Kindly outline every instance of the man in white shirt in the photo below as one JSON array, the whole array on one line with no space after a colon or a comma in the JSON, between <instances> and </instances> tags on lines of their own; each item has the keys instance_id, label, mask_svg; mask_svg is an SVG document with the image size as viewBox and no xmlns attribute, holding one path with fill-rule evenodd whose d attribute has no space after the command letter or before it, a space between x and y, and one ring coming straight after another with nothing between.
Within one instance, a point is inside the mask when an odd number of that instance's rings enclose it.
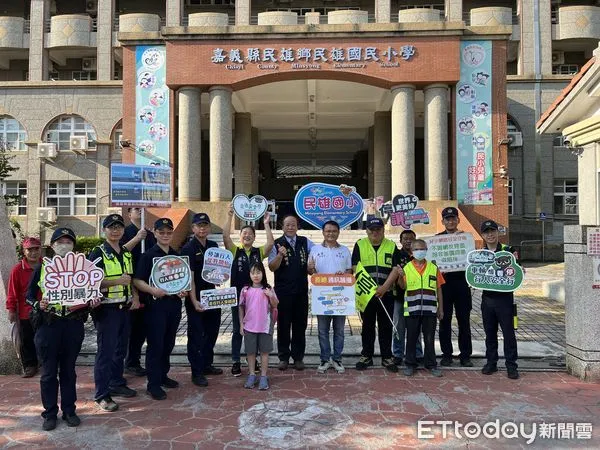
<instances>
[{"instance_id":1,"label":"man in white shirt","mask_svg":"<svg viewBox=\"0 0 600 450\"><path fill-rule=\"evenodd\" d=\"M316 273L335 274L352 273L351 254L347 247L341 245L337 242L340 231L339 224L334 221L328 221L323 226L323 232L324 240L322 244L314 245L310 252L307 266L309 276ZM347 316L335 315L317 315L321 363L316 371L324 374L332 365L339 374L345 371L341 359L344 343L344 327ZM331 348L329 338L330 323L333 322L333 357L331 362Z\"/></svg>"}]
</instances>

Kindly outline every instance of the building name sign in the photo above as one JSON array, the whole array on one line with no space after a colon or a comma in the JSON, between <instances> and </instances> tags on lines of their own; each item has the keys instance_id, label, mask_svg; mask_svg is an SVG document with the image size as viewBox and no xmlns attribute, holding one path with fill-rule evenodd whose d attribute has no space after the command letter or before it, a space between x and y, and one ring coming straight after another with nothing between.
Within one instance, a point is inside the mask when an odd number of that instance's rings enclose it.
<instances>
[{"instance_id":1,"label":"building name sign","mask_svg":"<svg viewBox=\"0 0 600 450\"><path fill-rule=\"evenodd\" d=\"M237 48L227 50L223 48L213 48L211 62L215 64L222 65L228 70L245 70L247 64L253 64L260 70L278 70L281 63L290 64L291 69L314 70L333 67L335 69L364 69L369 64L377 64L381 67L388 68L400 67L401 62L408 62L418 53L415 45L405 45L395 48L390 46L386 48L356 46L350 47L334 47L330 48L320 47L311 48L307 47L297 48L249 48L245 50Z\"/></svg>"}]
</instances>

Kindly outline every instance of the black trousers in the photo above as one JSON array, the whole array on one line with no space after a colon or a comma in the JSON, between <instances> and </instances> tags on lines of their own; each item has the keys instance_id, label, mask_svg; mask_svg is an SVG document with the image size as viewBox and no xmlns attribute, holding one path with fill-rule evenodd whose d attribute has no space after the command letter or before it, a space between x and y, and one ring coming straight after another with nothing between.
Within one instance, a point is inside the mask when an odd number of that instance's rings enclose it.
<instances>
[{"instance_id":1,"label":"black trousers","mask_svg":"<svg viewBox=\"0 0 600 450\"><path fill-rule=\"evenodd\" d=\"M56 418L58 413L58 394L60 386L61 404L62 413L71 414L75 412L76 392L76 373L75 366L77 357L80 351L84 336L84 324L82 320L74 318L56 318L50 323L43 323L35 334L35 343L42 366L40 379L41 397L44 410L41 417L48 418Z\"/></svg>"},{"instance_id":2,"label":"black trousers","mask_svg":"<svg viewBox=\"0 0 600 450\"><path fill-rule=\"evenodd\" d=\"M20 341L21 345L20 352L21 360L23 368L32 367L38 367L38 360L34 341L35 331L34 331L30 321L26 319L20 319Z\"/></svg>"},{"instance_id":3,"label":"black trousers","mask_svg":"<svg viewBox=\"0 0 600 450\"><path fill-rule=\"evenodd\" d=\"M182 301L169 296L154 300L146 306L145 316L147 328L147 349L146 353L147 387L150 391L159 388L162 382L167 376L170 369L170 356L175 344L177 330L181 319L182 311Z\"/></svg>"},{"instance_id":4,"label":"black trousers","mask_svg":"<svg viewBox=\"0 0 600 450\"><path fill-rule=\"evenodd\" d=\"M361 355L367 357L372 358L374 354L374 346L376 334L375 328L377 323L379 345L382 359L387 359L392 358L392 342L393 328L390 320L393 316L394 304L394 299L392 295L387 295L383 297L381 302L376 298L372 298L369 302L364 312L360 313L362 321L362 334L361 332L362 348ZM389 314L389 318L386 312Z\"/></svg>"},{"instance_id":5,"label":"black trousers","mask_svg":"<svg viewBox=\"0 0 600 450\"><path fill-rule=\"evenodd\" d=\"M308 298L307 293L290 295L277 294L279 301L278 309L277 332L278 358L282 361L289 361L290 355L294 361L302 361L304 357L306 344L306 334L308 311Z\"/></svg>"},{"instance_id":6,"label":"black trousers","mask_svg":"<svg viewBox=\"0 0 600 450\"><path fill-rule=\"evenodd\" d=\"M187 316L187 356L190 363L192 373L192 377L200 376L206 368L212 365L214 360L214 347L218 336L221 319L221 309L211 309L201 312L196 311L189 300L186 300L185 304Z\"/></svg>"},{"instance_id":7,"label":"black trousers","mask_svg":"<svg viewBox=\"0 0 600 450\"><path fill-rule=\"evenodd\" d=\"M416 356L416 344L420 333L422 332L424 343L423 354L424 352L424 367L427 369L433 369L437 367L435 351L435 332L438 319L436 315L415 315L406 317L406 325L407 341L405 353L405 364L408 366L417 367Z\"/></svg>"},{"instance_id":8,"label":"black trousers","mask_svg":"<svg viewBox=\"0 0 600 450\"><path fill-rule=\"evenodd\" d=\"M442 354L449 357L453 355L452 332L451 326L453 311L454 311L458 325L458 331L459 357L461 361L470 358L472 351L472 343L470 321L470 314L472 306L471 290L464 280L454 280L450 278L442 285L444 318L440 321L439 332L439 338Z\"/></svg>"},{"instance_id":9,"label":"black trousers","mask_svg":"<svg viewBox=\"0 0 600 450\"><path fill-rule=\"evenodd\" d=\"M482 301L481 305L483 324L485 332L486 352L487 363L495 365L498 360L498 326L502 329L505 363L507 368L517 368L517 359L518 357L516 337L513 322L513 311L514 299L512 294L502 293L491 293L484 291L482 295Z\"/></svg>"},{"instance_id":10,"label":"black trousers","mask_svg":"<svg viewBox=\"0 0 600 450\"><path fill-rule=\"evenodd\" d=\"M135 367L140 366L141 352L142 347L146 339L146 326L144 317L146 306L135 310L130 310L130 331L127 355L125 362L125 367Z\"/></svg>"}]
</instances>

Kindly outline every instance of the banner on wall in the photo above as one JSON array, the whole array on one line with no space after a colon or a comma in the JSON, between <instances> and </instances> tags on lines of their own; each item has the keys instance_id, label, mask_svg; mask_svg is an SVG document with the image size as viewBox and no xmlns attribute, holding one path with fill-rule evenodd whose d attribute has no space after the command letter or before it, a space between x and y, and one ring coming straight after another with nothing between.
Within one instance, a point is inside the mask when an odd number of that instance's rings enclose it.
<instances>
[{"instance_id":1,"label":"banner on wall","mask_svg":"<svg viewBox=\"0 0 600 450\"><path fill-rule=\"evenodd\" d=\"M164 45L156 45L152 46L136 46L136 117L135 144L137 149L135 163L140 165L169 166L169 92L166 82L166 49Z\"/></svg>"},{"instance_id":2,"label":"banner on wall","mask_svg":"<svg viewBox=\"0 0 600 450\"><path fill-rule=\"evenodd\" d=\"M461 41L461 59L460 80L456 86L456 121L455 125L456 145L457 197L459 204L474 205L485 205L493 204L492 135L492 123L491 119L492 103L492 41Z\"/></svg>"}]
</instances>

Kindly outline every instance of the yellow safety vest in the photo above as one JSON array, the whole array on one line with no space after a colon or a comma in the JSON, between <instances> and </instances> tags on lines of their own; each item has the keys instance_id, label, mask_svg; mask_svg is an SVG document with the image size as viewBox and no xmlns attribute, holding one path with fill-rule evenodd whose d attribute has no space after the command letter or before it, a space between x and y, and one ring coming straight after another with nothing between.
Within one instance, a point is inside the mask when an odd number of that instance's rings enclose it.
<instances>
[{"instance_id":1,"label":"yellow safety vest","mask_svg":"<svg viewBox=\"0 0 600 450\"><path fill-rule=\"evenodd\" d=\"M386 238L384 238L376 253L368 238L362 238L357 243L360 254L360 261L364 268L380 287L385 281L391 272L392 268L393 255L397 248L394 242Z\"/></svg>"},{"instance_id":2,"label":"yellow safety vest","mask_svg":"<svg viewBox=\"0 0 600 450\"><path fill-rule=\"evenodd\" d=\"M438 303L437 298L437 277L438 267L433 263L428 261L422 275L418 271L412 262L408 263L403 269L406 277L406 284L404 300L404 316L417 315L436 315Z\"/></svg>"},{"instance_id":3,"label":"yellow safety vest","mask_svg":"<svg viewBox=\"0 0 600 450\"><path fill-rule=\"evenodd\" d=\"M98 247L102 253L102 258L104 266L105 280L111 280L119 278L124 273L131 275L133 274L132 254L128 251L124 250L122 254L124 270L116 255L112 254L109 256L105 251L102 245ZM130 291L129 287L120 285L109 286L107 292L104 292L103 304L127 302Z\"/></svg>"}]
</instances>

